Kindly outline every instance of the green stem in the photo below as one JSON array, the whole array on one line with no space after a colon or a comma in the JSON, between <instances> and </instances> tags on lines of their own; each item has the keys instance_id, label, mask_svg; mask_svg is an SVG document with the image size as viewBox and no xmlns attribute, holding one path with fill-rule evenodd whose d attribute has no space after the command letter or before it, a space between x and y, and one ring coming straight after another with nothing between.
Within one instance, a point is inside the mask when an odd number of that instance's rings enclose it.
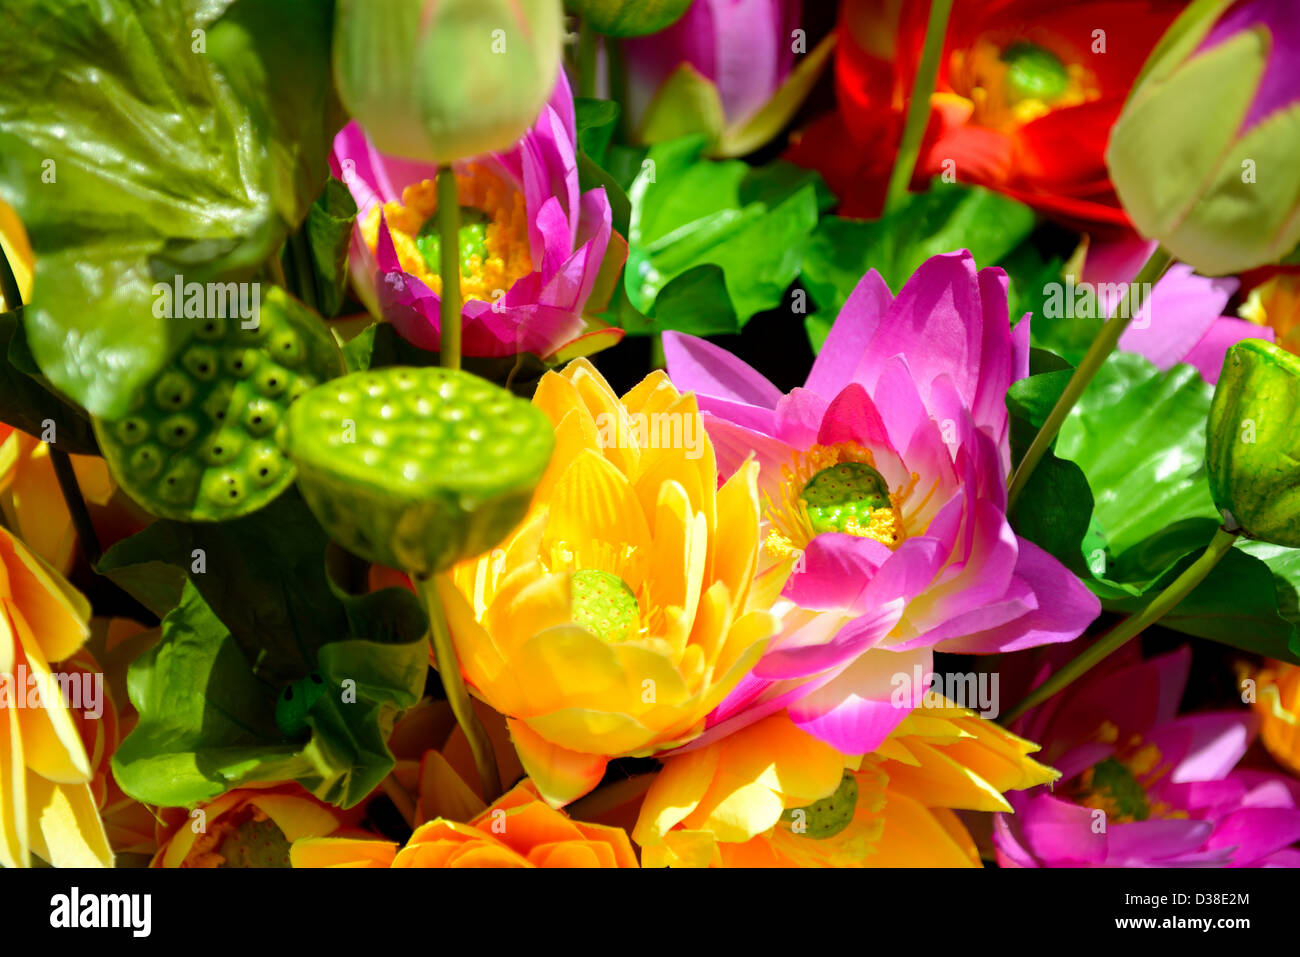
<instances>
[{"instance_id":1,"label":"green stem","mask_svg":"<svg viewBox=\"0 0 1300 957\"><path fill-rule=\"evenodd\" d=\"M316 294L315 273L312 263L308 240L304 227L290 236L288 242L293 260L298 295L302 302L319 313L319 305Z\"/></svg>"},{"instance_id":2,"label":"green stem","mask_svg":"<svg viewBox=\"0 0 1300 957\"><path fill-rule=\"evenodd\" d=\"M578 77L578 96L586 98L596 97L597 59L597 36L585 16L580 23L577 55Z\"/></svg>"},{"instance_id":3,"label":"green stem","mask_svg":"<svg viewBox=\"0 0 1300 957\"><path fill-rule=\"evenodd\" d=\"M1050 698L1120 648L1131 639L1166 615L1201 582L1232 548L1238 533L1219 528L1202 554L1194 562L1139 613L1124 619L1079 655L1053 674L998 720L1006 726L1033 707Z\"/></svg>"},{"instance_id":4,"label":"green stem","mask_svg":"<svg viewBox=\"0 0 1300 957\"><path fill-rule=\"evenodd\" d=\"M445 368L458 370L461 366L461 329L460 254L459 243L460 213L458 192L454 173L450 165L439 166L437 177L438 223L440 242L440 275L442 280L440 322L440 365Z\"/></svg>"},{"instance_id":5,"label":"green stem","mask_svg":"<svg viewBox=\"0 0 1300 957\"><path fill-rule=\"evenodd\" d=\"M434 577L413 575L413 580L425 607L430 626L430 639L441 680L453 713L467 740L480 778L483 800L490 805L502 792L497 766L491 742L476 714L462 675Z\"/></svg>"},{"instance_id":6,"label":"green stem","mask_svg":"<svg viewBox=\"0 0 1300 957\"><path fill-rule=\"evenodd\" d=\"M604 42L607 64L609 97L619 105L618 131L621 142L629 142L632 138L631 119L626 105L628 101L628 78L626 62L621 38L606 36Z\"/></svg>"},{"instance_id":7,"label":"green stem","mask_svg":"<svg viewBox=\"0 0 1300 957\"><path fill-rule=\"evenodd\" d=\"M663 343L662 334L656 333L650 337L650 357L649 362L651 371L662 369L666 369L666 356Z\"/></svg>"},{"instance_id":8,"label":"green stem","mask_svg":"<svg viewBox=\"0 0 1300 957\"><path fill-rule=\"evenodd\" d=\"M49 454L61 492L69 512L84 554L92 569L97 565L101 555L101 547L92 520L76 479L75 472L68 454L49 445Z\"/></svg>"},{"instance_id":9,"label":"green stem","mask_svg":"<svg viewBox=\"0 0 1300 957\"><path fill-rule=\"evenodd\" d=\"M1015 471L1008 488L1008 512L1013 508L1034 470L1051 445L1068 415L1095 375L1115 348L1139 307L1145 286L1156 282L1172 261L1172 256L1161 247L1157 247L1129 286L1124 300L1097 334Z\"/></svg>"},{"instance_id":10,"label":"green stem","mask_svg":"<svg viewBox=\"0 0 1300 957\"><path fill-rule=\"evenodd\" d=\"M948 21L954 0L931 0L930 11L921 59L916 72L904 128L888 185L885 212L897 209L906 198L918 158L923 137L928 123L931 110L930 100L934 89Z\"/></svg>"},{"instance_id":11,"label":"green stem","mask_svg":"<svg viewBox=\"0 0 1300 957\"><path fill-rule=\"evenodd\" d=\"M272 278L275 283L283 289L289 292L290 288L286 275L280 253L274 253L269 260L269 266Z\"/></svg>"}]
</instances>

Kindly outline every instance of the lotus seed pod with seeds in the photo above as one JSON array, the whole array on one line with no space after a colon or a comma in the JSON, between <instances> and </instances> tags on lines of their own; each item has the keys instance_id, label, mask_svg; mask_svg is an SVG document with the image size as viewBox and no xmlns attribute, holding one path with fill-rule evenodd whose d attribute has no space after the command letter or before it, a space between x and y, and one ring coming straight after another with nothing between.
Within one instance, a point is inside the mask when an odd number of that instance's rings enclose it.
<instances>
[{"instance_id":1,"label":"lotus seed pod with seeds","mask_svg":"<svg viewBox=\"0 0 1300 957\"><path fill-rule=\"evenodd\" d=\"M171 363L143 388L125 418L95 421L96 437L114 478L136 502L159 517L185 521L219 521L233 519L268 504L294 480L293 466L276 444L275 431L291 402L310 388L345 371L342 356L327 326L314 314L277 287L270 289L253 320L215 317L175 320L196 326Z\"/></svg>"},{"instance_id":2,"label":"lotus seed pod with seeds","mask_svg":"<svg viewBox=\"0 0 1300 957\"><path fill-rule=\"evenodd\" d=\"M1300 547L1300 399L1300 358L1264 340L1246 339L1229 349L1214 395L1207 426L1207 465L1212 496L1230 525L1239 526L1246 536L1289 547Z\"/></svg>"},{"instance_id":3,"label":"lotus seed pod with seeds","mask_svg":"<svg viewBox=\"0 0 1300 957\"><path fill-rule=\"evenodd\" d=\"M358 556L417 574L430 574L493 548L521 521L553 451L554 437L550 422L541 411L503 389L469 373L438 368L395 367L349 375L312 390L295 403L282 427L281 444L296 464L303 496L331 537Z\"/></svg>"},{"instance_id":4,"label":"lotus seed pod with seeds","mask_svg":"<svg viewBox=\"0 0 1300 957\"><path fill-rule=\"evenodd\" d=\"M824 839L832 837L846 829L852 821L856 812L859 791L857 782L851 772L845 771L841 782L834 793L807 806L785 811L781 819L792 826L802 825L804 830L795 832L814 839Z\"/></svg>"}]
</instances>

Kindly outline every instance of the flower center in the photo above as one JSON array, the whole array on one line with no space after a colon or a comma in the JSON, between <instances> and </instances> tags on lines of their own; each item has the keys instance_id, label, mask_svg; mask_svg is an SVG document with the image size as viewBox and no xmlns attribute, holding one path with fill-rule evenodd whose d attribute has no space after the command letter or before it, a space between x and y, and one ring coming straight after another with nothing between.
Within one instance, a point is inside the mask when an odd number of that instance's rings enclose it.
<instances>
[{"instance_id":1,"label":"flower center","mask_svg":"<svg viewBox=\"0 0 1300 957\"><path fill-rule=\"evenodd\" d=\"M533 271L529 246L527 213L522 192L485 165L474 163L455 173L462 221L458 236L462 299L496 300L517 281ZM382 208L402 269L419 280L436 293L441 294L440 258L441 242L438 230L436 183L430 178L405 187L401 200L385 203ZM374 205L362 224L362 236L373 254L377 248L380 206Z\"/></svg>"},{"instance_id":2,"label":"flower center","mask_svg":"<svg viewBox=\"0 0 1300 957\"><path fill-rule=\"evenodd\" d=\"M247 804L210 823L208 832L199 836L182 866L207 868L289 867L289 842L279 827L263 811L251 804Z\"/></svg>"},{"instance_id":3,"label":"flower center","mask_svg":"<svg viewBox=\"0 0 1300 957\"><path fill-rule=\"evenodd\" d=\"M968 50L954 51L950 63L950 80L953 90L971 100L974 106L973 120L979 125L1003 130L1027 123L1060 108L1078 105L1099 98L1100 90L1093 74L1081 64L1064 62L1057 52L1020 38L1003 47L984 37Z\"/></svg>"},{"instance_id":4,"label":"flower center","mask_svg":"<svg viewBox=\"0 0 1300 957\"><path fill-rule=\"evenodd\" d=\"M856 812L859 792L857 781L851 772L845 771L839 786L832 794L804 807L786 810L780 818L787 823L793 833L820 840L830 838L844 831L852 822Z\"/></svg>"},{"instance_id":5,"label":"flower center","mask_svg":"<svg viewBox=\"0 0 1300 957\"><path fill-rule=\"evenodd\" d=\"M815 446L797 456L793 464L782 468L782 499L779 503L767 498L765 513L770 528L764 543L765 550L777 560L783 560L803 548L818 534L836 532L870 538L895 549L907 537L899 506L907 497L919 478L914 475L906 487L892 494L884 478L874 466L872 452L849 442L834 446Z\"/></svg>"},{"instance_id":6,"label":"flower center","mask_svg":"<svg viewBox=\"0 0 1300 957\"><path fill-rule=\"evenodd\" d=\"M573 621L584 626L607 643L619 643L636 635L641 629L640 609L634 592L622 579L612 573L595 569L583 569L570 574L570 611Z\"/></svg>"},{"instance_id":7,"label":"flower center","mask_svg":"<svg viewBox=\"0 0 1300 957\"><path fill-rule=\"evenodd\" d=\"M1114 757L1109 757L1082 772L1075 794L1077 802L1084 806L1103 810L1112 822L1144 821L1152 814L1145 789L1130 768Z\"/></svg>"}]
</instances>

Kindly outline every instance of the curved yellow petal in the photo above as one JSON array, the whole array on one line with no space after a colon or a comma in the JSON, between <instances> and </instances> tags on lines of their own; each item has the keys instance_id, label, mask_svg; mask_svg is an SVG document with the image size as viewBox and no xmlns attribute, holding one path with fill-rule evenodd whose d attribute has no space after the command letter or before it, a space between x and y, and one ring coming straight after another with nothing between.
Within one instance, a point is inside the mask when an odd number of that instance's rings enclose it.
<instances>
[{"instance_id":1,"label":"curved yellow petal","mask_svg":"<svg viewBox=\"0 0 1300 957\"><path fill-rule=\"evenodd\" d=\"M520 761L540 796L552 807L561 807L586 794L596 786L604 775L607 759L602 756L572 751L559 747L537 734L523 722L511 719L508 724Z\"/></svg>"}]
</instances>

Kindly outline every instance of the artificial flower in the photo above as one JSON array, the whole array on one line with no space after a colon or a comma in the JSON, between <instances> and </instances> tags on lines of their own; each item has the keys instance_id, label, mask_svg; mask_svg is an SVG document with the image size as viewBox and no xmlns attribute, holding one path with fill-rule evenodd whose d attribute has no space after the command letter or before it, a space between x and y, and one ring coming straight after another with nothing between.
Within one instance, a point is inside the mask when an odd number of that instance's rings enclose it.
<instances>
[{"instance_id":1,"label":"artificial flower","mask_svg":"<svg viewBox=\"0 0 1300 957\"><path fill-rule=\"evenodd\" d=\"M758 372L705 340L665 333L665 351L673 384L696 393L725 478L757 461L763 506L763 581L778 575L782 632L755 669L709 718L707 736L718 737L784 708L797 725L848 755L873 751L909 711L890 700L893 675L931 670L932 652L991 653L1074 639L1099 614L1099 601L1053 557L1012 530L1006 518L1006 484L1010 461L1005 391L1027 372L1028 318L1011 330L1007 310L1007 277L998 269L977 270L968 251L928 259L895 296L874 270L863 278L838 316L804 386L784 395Z\"/></svg>"},{"instance_id":2,"label":"artificial flower","mask_svg":"<svg viewBox=\"0 0 1300 957\"><path fill-rule=\"evenodd\" d=\"M1228 348L1244 338L1274 339L1273 329L1222 312L1240 285L1235 278L1203 278L1187 265L1175 262L1143 296L1142 303L1119 340L1119 348L1143 355L1164 371L1181 362L1196 367L1207 382L1216 383ZM1114 314L1120 307L1129 282L1135 277L1155 247L1151 242L1130 238L1088 246L1080 281L1096 292L1100 319Z\"/></svg>"},{"instance_id":3,"label":"artificial flower","mask_svg":"<svg viewBox=\"0 0 1300 957\"><path fill-rule=\"evenodd\" d=\"M1256 686L1253 708L1260 721L1260 739L1271 756L1294 775L1300 777L1300 667L1289 663L1270 660L1257 672L1252 675Z\"/></svg>"},{"instance_id":4,"label":"artificial flower","mask_svg":"<svg viewBox=\"0 0 1300 957\"><path fill-rule=\"evenodd\" d=\"M620 829L573 820L547 805L532 782L525 780L466 823L440 818L422 824L402 848L391 842L364 839L326 838L296 841L291 852L294 867L346 866L411 868L522 867L560 868L571 867L638 867L638 862L626 833Z\"/></svg>"},{"instance_id":5,"label":"artificial flower","mask_svg":"<svg viewBox=\"0 0 1300 957\"><path fill-rule=\"evenodd\" d=\"M0 527L0 866L28 867L30 853L55 866L112 867L113 859L91 788L95 770L71 706L92 710L93 702L76 700L82 693L81 669L59 670L59 663L74 656L88 638L89 605L83 596L7 530Z\"/></svg>"},{"instance_id":6,"label":"artificial flower","mask_svg":"<svg viewBox=\"0 0 1300 957\"><path fill-rule=\"evenodd\" d=\"M1293 159L1300 146L1300 85L1294 62L1300 51L1300 16L1292 0L1212 0L1189 6L1143 66L1142 73L1112 131L1107 148L1107 165L1117 192L1138 231L1206 275L1224 275L1276 262L1300 242L1300 171Z\"/></svg>"},{"instance_id":7,"label":"artificial flower","mask_svg":"<svg viewBox=\"0 0 1300 957\"><path fill-rule=\"evenodd\" d=\"M317 800L297 784L240 787L195 808L162 808L158 824L158 850L150 866L172 868L289 867L290 845L303 838L328 836L341 832L354 835L357 812L343 812Z\"/></svg>"},{"instance_id":8,"label":"artificial flower","mask_svg":"<svg viewBox=\"0 0 1300 957\"><path fill-rule=\"evenodd\" d=\"M639 138L652 143L691 132L706 132L713 153L730 156L744 155L765 144L788 123L819 75L831 51L832 37L810 51L801 24L802 0L696 0L685 14L666 30L624 43L629 80L628 108L638 120ZM684 107L689 104L699 111L700 130L684 128Z\"/></svg>"},{"instance_id":9,"label":"artificial flower","mask_svg":"<svg viewBox=\"0 0 1300 957\"><path fill-rule=\"evenodd\" d=\"M604 188L580 191L577 163L574 102L563 74L535 123L510 151L480 155L454 164L462 215L460 235L463 353L467 356L500 357L528 351L546 359L585 353L617 342L623 333L583 317L602 308L626 255L626 243L612 231L612 213ZM333 172L347 184L359 209L351 245L351 268L357 293L414 345L437 351L440 343L440 292L435 167L382 154L354 121L336 136L331 161Z\"/></svg>"},{"instance_id":10,"label":"artificial flower","mask_svg":"<svg viewBox=\"0 0 1300 957\"><path fill-rule=\"evenodd\" d=\"M1009 811L1004 792L1054 781L1056 773L1027 757L1036 747L941 696L936 706L910 714L873 754L849 757L797 728L785 712L772 715L714 743L670 757L645 796L633 838L643 847L643 865L911 867L969 867L981 864L973 841L952 810Z\"/></svg>"},{"instance_id":11,"label":"artificial flower","mask_svg":"<svg viewBox=\"0 0 1300 957\"><path fill-rule=\"evenodd\" d=\"M51 462L49 445L22 431L0 422L0 508L8 525L44 560L66 575L70 571L75 554L76 532ZM70 459L83 499L93 508L91 520L100 519L108 531L110 527L121 537L121 516L110 516L104 509L113 498L116 488L102 457L71 454Z\"/></svg>"},{"instance_id":12,"label":"artificial flower","mask_svg":"<svg viewBox=\"0 0 1300 957\"><path fill-rule=\"evenodd\" d=\"M424 162L442 162L509 148L544 105L559 66L563 32L563 10L558 0L340 0L335 18L333 68L340 99L385 152Z\"/></svg>"},{"instance_id":13,"label":"artificial flower","mask_svg":"<svg viewBox=\"0 0 1300 957\"><path fill-rule=\"evenodd\" d=\"M1054 216L1092 228L1121 229L1129 224L1108 179L1103 153L1109 133L1142 62L1183 5L1175 0L1073 0L1047 5L1031 0L957 0L951 13L925 137L916 167L916 184L943 174L1001 191ZM841 9L835 69L838 112L810 126L790 158L820 170L841 200L844 216L878 216L894 159L922 47L930 5L879 0L846 0Z\"/></svg>"},{"instance_id":14,"label":"artificial flower","mask_svg":"<svg viewBox=\"0 0 1300 957\"><path fill-rule=\"evenodd\" d=\"M741 466L719 488L714 453L692 396L679 394L662 371L650 375L620 400L586 360L575 360L561 372L544 375L532 400L555 425L556 449L526 519L498 550L458 566L437 582L464 676L480 697L509 718L512 737L524 767L546 799L557 806L582 796L599 782L610 757L648 755L680 745L702 731L705 718L753 667L776 624L761 603L749 604L758 548L757 465Z\"/></svg>"},{"instance_id":15,"label":"artificial flower","mask_svg":"<svg viewBox=\"0 0 1300 957\"><path fill-rule=\"evenodd\" d=\"M1177 714L1192 662L1188 646L1143 662L1132 645L1017 721L1012 730L1042 743L1043 757L1062 773L1053 789L1039 788L1009 796L1014 813L995 815L993 838L1001 866L1259 866L1300 863L1300 851L1288 848L1300 839L1300 786L1280 775L1235 769L1255 735L1258 719L1246 710Z\"/></svg>"}]
</instances>

